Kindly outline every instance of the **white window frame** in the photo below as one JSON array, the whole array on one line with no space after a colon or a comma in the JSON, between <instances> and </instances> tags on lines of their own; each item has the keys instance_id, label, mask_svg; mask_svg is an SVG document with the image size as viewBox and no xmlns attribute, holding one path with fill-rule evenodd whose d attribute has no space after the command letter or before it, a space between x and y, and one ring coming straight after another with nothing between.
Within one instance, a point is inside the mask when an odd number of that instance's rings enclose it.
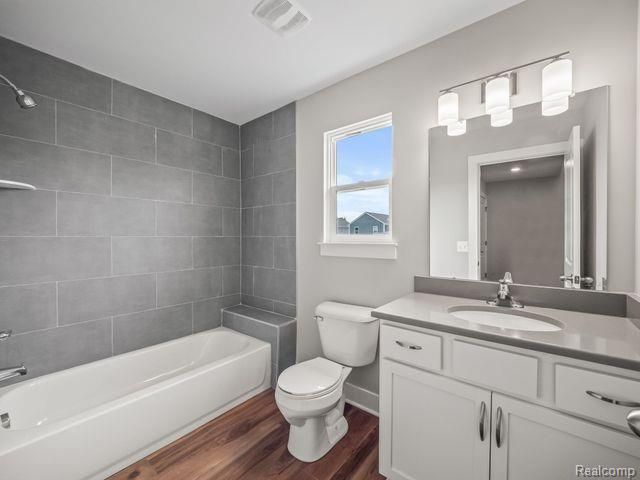
<instances>
[{"instance_id":1,"label":"white window frame","mask_svg":"<svg viewBox=\"0 0 640 480\"><path fill-rule=\"evenodd\" d=\"M337 185L337 143L341 140L351 136L364 134L379 129L393 126L391 113L378 116L324 133L324 223L323 240L320 244L321 248L321 255L392 259L397 257L396 249L397 245L393 240L392 233L393 214L392 209L392 181L394 165L393 152L391 162L392 173L390 178L371 181L364 181L346 185ZM346 235L337 233L337 196L339 192L350 192L375 188L388 187L389 197L389 231L376 235Z\"/></svg>"}]
</instances>

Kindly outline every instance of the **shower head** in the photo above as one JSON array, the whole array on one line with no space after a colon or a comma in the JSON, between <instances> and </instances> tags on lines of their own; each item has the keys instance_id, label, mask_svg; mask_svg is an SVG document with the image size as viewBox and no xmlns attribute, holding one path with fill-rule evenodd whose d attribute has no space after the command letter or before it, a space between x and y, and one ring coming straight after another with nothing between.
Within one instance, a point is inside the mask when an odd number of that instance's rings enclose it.
<instances>
[{"instance_id":1,"label":"shower head","mask_svg":"<svg viewBox=\"0 0 640 480\"><path fill-rule=\"evenodd\" d=\"M24 109L28 109L33 108L37 106L37 104L34 99L30 96L26 94L21 90L17 89L15 93L16 93L16 100L20 107Z\"/></svg>"},{"instance_id":2,"label":"shower head","mask_svg":"<svg viewBox=\"0 0 640 480\"><path fill-rule=\"evenodd\" d=\"M33 98L21 90L6 77L0 73L0 79L8 86L12 89L16 96L16 100L20 107L24 109L29 109L33 108L37 106L37 104Z\"/></svg>"}]
</instances>

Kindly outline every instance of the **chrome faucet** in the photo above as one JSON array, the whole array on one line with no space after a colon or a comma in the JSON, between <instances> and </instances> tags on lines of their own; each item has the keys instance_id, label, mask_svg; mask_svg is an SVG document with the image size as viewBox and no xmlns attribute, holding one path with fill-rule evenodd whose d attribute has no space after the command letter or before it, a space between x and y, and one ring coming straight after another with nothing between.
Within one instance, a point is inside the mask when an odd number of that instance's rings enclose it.
<instances>
[{"instance_id":1,"label":"chrome faucet","mask_svg":"<svg viewBox=\"0 0 640 480\"><path fill-rule=\"evenodd\" d=\"M0 369L0 382L6 381L13 378L20 376L26 375L28 373L27 369L24 364L20 364L22 365ZM9 338L12 334L12 330L6 330L4 331L0 331L0 341L3 341Z\"/></svg>"},{"instance_id":2,"label":"chrome faucet","mask_svg":"<svg viewBox=\"0 0 640 480\"><path fill-rule=\"evenodd\" d=\"M496 306L514 308L524 308L524 306L513 298L510 291L510 287L513 283L513 279L510 272L505 272L504 277L499 280L498 286L498 290L496 298L492 300L488 300L487 303L491 305Z\"/></svg>"}]
</instances>

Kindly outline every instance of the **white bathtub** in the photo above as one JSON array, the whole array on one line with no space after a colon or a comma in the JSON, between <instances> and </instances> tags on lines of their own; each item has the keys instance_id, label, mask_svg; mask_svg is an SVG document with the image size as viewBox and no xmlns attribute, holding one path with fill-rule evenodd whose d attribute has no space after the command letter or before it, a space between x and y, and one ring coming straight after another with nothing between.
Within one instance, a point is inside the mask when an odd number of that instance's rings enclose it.
<instances>
[{"instance_id":1,"label":"white bathtub","mask_svg":"<svg viewBox=\"0 0 640 480\"><path fill-rule=\"evenodd\" d=\"M9 413L11 424L9 428L0 428L0 477L4 480L57 480L102 479L167 444L260 392L270 388L271 357L269 344L224 328L217 329L26 381L0 390L0 414Z\"/></svg>"}]
</instances>

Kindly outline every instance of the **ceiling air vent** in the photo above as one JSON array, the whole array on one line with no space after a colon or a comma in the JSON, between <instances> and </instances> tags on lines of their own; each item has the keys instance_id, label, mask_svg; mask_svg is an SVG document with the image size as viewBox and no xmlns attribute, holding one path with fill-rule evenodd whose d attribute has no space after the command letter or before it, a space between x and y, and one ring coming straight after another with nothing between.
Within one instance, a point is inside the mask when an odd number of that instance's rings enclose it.
<instances>
[{"instance_id":1,"label":"ceiling air vent","mask_svg":"<svg viewBox=\"0 0 640 480\"><path fill-rule=\"evenodd\" d=\"M287 36L295 33L299 31L310 22L310 16L304 12L298 5L289 0L262 0L254 9L252 13L259 21L275 32L283 36Z\"/></svg>"}]
</instances>

